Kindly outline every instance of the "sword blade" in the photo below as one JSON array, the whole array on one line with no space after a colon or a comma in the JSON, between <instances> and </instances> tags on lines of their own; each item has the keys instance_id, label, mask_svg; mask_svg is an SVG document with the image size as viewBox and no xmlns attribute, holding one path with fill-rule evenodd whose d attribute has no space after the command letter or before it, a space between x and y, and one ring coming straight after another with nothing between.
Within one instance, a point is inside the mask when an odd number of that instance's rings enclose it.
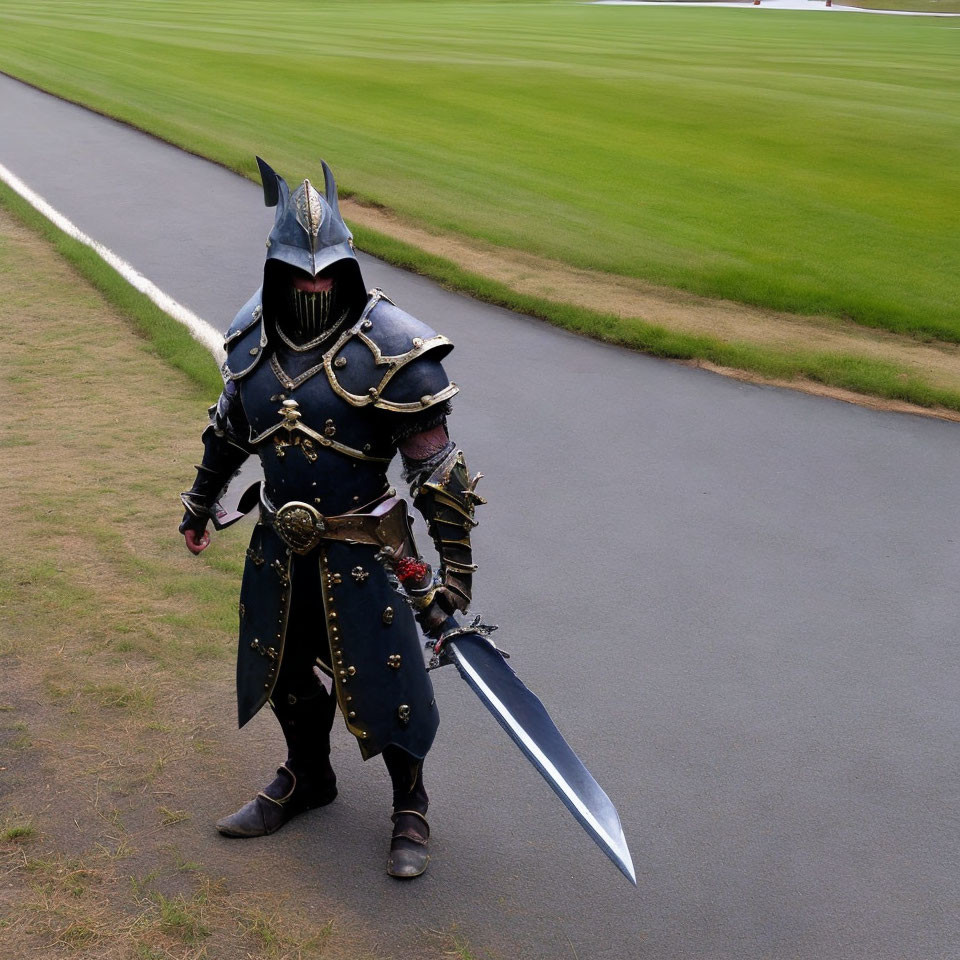
<instances>
[{"instance_id":1,"label":"sword blade","mask_svg":"<svg viewBox=\"0 0 960 960\"><path fill-rule=\"evenodd\" d=\"M447 642L443 650L457 667L461 675L586 831L623 874L636 886L635 871L616 808L562 736L540 700L522 682L490 641L477 634L463 634Z\"/></svg>"}]
</instances>

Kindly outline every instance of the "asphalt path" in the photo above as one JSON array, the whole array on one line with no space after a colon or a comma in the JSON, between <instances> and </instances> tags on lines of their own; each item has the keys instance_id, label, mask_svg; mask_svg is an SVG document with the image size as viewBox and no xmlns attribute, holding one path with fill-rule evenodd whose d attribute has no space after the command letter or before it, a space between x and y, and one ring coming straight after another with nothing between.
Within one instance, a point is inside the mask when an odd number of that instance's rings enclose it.
<instances>
[{"instance_id":1,"label":"asphalt path","mask_svg":"<svg viewBox=\"0 0 960 960\"><path fill-rule=\"evenodd\" d=\"M338 723L334 752L344 792L336 804L255 845L229 845L229 856L275 874L278 888L367 911L385 955L409 956L425 928L456 929L475 950L506 958L813 960L960 957L958 582L960 578L960 448L957 426L739 382L578 338L542 323L447 292L430 282L363 256L364 278L457 343L447 368L463 389L450 424L490 503L479 512L477 609L501 626L502 644L619 809L637 869L636 891L601 855L451 669L435 677L443 725L427 766L436 857L426 877L404 886L383 876L387 782L380 763L361 764L354 744ZM219 167L5 78L0 78L0 160L85 231L114 250L175 298L223 329L258 283L271 219L258 187ZM271 717L231 735L241 763L217 801L228 811L267 778L280 750ZM228 845L200 824L199 850ZM222 711L233 712L225 677Z\"/></svg>"}]
</instances>

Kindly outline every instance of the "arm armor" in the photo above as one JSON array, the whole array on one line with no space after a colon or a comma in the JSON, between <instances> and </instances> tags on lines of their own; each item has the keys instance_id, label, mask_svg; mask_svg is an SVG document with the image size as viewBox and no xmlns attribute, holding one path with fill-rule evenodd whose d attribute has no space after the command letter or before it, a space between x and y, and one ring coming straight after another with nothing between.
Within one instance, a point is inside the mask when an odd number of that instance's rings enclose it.
<instances>
[{"instance_id":1,"label":"arm armor","mask_svg":"<svg viewBox=\"0 0 960 960\"><path fill-rule=\"evenodd\" d=\"M418 464L411 489L415 505L424 518L441 560L440 574L441 584L435 599L449 615L456 610L466 611L471 601L472 589L472 575L478 567L472 562L471 529L477 525L474 516L475 504L485 504L485 500L474 492L481 473L471 479L466 467L463 453L451 442L438 454L427 461Z\"/></svg>"},{"instance_id":2,"label":"arm armor","mask_svg":"<svg viewBox=\"0 0 960 960\"><path fill-rule=\"evenodd\" d=\"M180 495L186 511L180 530L184 532L187 528L202 529L223 489L251 452L247 440L249 430L236 386L231 382L226 384L217 403L209 408L210 421L203 433L204 452L201 463L196 466L197 474L192 488Z\"/></svg>"}]
</instances>

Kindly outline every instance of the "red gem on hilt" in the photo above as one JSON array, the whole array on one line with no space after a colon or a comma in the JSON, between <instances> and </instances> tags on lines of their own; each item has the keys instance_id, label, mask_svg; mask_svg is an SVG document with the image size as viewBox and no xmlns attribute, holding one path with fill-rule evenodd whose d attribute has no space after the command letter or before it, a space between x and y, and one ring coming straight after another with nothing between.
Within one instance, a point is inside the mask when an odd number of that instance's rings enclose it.
<instances>
[{"instance_id":1,"label":"red gem on hilt","mask_svg":"<svg viewBox=\"0 0 960 960\"><path fill-rule=\"evenodd\" d=\"M396 564L395 571L397 578L401 583L411 580L419 582L427 575L429 568L427 564L410 557L403 557Z\"/></svg>"}]
</instances>

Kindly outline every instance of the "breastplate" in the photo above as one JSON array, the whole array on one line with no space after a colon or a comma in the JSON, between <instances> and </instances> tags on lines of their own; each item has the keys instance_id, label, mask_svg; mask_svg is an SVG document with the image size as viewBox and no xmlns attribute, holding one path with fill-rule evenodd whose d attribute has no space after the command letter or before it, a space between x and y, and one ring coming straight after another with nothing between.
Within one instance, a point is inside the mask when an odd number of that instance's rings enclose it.
<instances>
[{"instance_id":1,"label":"breastplate","mask_svg":"<svg viewBox=\"0 0 960 960\"><path fill-rule=\"evenodd\" d=\"M386 470L395 453L398 418L441 410L458 389L448 378L441 361L453 347L449 340L397 307L379 291L374 290L357 320L338 335L333 343L308 352L270 343L259 290L241 310L227 332L224 376L238 387L244 413L250 424L250 441L261 458L269 499L278 507L293 499L310 503L326 514L339 513L367 503L387 489Z\"/></svg>"},{"instance_id":2,"label":"breastplate","mask_svg":"<svg viewBox=\"0 0 960 960\"><path fill-rule=\"evenodd\" d=\"M292 387L297 378L283 368L277 354L272 354L239 384L241 400L250 425L250 439L260 457L269 498L278 506L295 499L315 505L322 513L339 514L375 499L387 486L386 471L395 451L381 413L374 407L354 407L336 394L325 375L311 376Z\"/></svg>"}]
</instances>

